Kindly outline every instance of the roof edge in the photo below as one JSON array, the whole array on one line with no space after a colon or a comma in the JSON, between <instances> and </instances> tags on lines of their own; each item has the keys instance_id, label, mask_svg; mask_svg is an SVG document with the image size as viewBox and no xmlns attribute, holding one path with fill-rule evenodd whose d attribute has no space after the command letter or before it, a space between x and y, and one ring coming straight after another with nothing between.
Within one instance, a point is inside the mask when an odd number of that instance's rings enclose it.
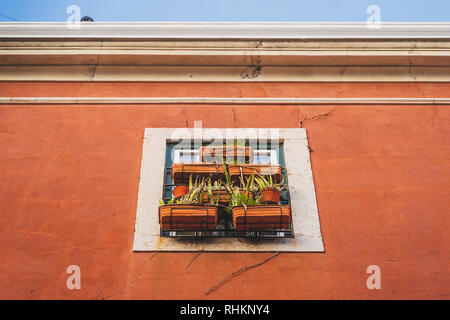
<instances>
[{"instance_id":1,"label":"roof edge","mask_svg":"<svg viewBox=\"0 0 450 320\"><path fill-rule=\"evenodd\" d=\"M450 39L450 22L418 23L384 22L377 25L360 22L338 22L334 23L328 22L88 22L80 23L52 22L0 22L0 38L15 39L123 39Z\"/></svg>"}]
</instances>

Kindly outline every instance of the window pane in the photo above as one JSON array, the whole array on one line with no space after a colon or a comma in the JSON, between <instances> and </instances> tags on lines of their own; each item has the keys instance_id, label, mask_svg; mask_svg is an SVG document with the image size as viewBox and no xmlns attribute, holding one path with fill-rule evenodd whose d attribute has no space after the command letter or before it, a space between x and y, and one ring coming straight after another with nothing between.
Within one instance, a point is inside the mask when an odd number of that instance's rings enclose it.
<instances>
[{"instance_id":1,"label":"window pane","mask_svg":"<svg viewBox=\"0 0 450 320\"><path fill-rule=\"evenodd\" d=\"M183 150L185 151L181 151L180 154L179 162L185 163L190 162L198 162L198 151L196 150Z\"/></svg>"},{"instance_id":2,"label":"window pane","mask_svg":"<svg viewBox=\"0 0 450 320\"><path fill-rule=\"evenodd\" d=\"M271 162L271 158L270 153L260 153L257 155L255 155L254 160L255 163L260 164L270 164Z\"/></svg>"}]
</instances>

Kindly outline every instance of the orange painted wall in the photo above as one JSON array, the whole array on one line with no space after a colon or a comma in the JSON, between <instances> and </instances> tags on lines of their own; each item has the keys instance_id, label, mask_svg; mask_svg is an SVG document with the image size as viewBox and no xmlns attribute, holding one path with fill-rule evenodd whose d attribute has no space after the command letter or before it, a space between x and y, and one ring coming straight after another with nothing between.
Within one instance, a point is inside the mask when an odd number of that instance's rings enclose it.
<instances>
[{"instance_id":1,"label":"orange painted wall","mask_svg":"<svg viewBox=\"0 0 450 320\"><path fill-rule=\"evenodd\" d=\"M0 105L0 299L103 299L401 299L449 299L450 284L449 275L450 106L368 106L364 105L342 106L325 105L317 106L101 105L52 106ZM304 122L312 150L311 157L325 253L283 253L263 265L236 276L206 297L207 290L227 275L245 266L260 262L273 253L138 253L133 253L132 248L143 134L146 127L177 127L192 126L194 120L202 120L205 127L297 127L303 118L331 111L328 115ZM450 84L352 83L342 84L272 83L221 83L217 84L187 83L94 83L4 83L0 84L0 96L214 96L397 97L450 97ZM380 265L382 273L382 290L366 289L366 267L373 264ZM73 264L81 266L82 290L66 289L66 267Z\"/></svg>"}]
</instances>

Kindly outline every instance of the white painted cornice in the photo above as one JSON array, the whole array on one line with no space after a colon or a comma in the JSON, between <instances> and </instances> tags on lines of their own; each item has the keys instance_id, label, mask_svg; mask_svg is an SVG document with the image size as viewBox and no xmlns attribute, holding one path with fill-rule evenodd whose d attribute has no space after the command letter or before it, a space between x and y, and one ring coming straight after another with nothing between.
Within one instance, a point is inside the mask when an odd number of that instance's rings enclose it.
<instances>
[{"instance_id":1,"label":"white painted cornice","mask_svg":"<svg viewBox=\"0 0 450 320\"><path fill-rule=\"evenodd\" d=\"M108 39L112 38L123 39L450 39L450 23L381 23L380 29L369 29L365 22L340 23L320 22L175 22L90 22L80 23L80 29L70 29L68 24L63 22L5 22L0 24L0 38L48 38L52 39L57 38Z\"/></svg>"},{"instance_id":2,"label":"white painted cornice","mask_svg":"<svg viewBox=\"0 0 450 320\"><path fill-rule=\"evenodd\" d=\"M450 82L450 23L383 23L380 29L368 29L365 23L313 23L279 22L106 22L82 23L79 29L70 29L66 23L9 22L0 24L0 81L202 81L235 82L262 81L277 82L281 81L324 82Z\"/></svg>"},{"instance_id":3,"label":"white painted cornice","mask_svg":"<svg viewBox=\"0 0 450 320\"><path fill-rule=\"evenodd\" d=\"M282 97L274 98L254 97L244 98L238 97L234 98L228 97L0 97L0 104L6 104L10 105L19 104L44 104L51 105L82 104L185 104L206 104L241 105L245 104L264 105L296 105L300 104L319 105L393 105L450 105L450 98L302 98Z\"/></svg>"}]
</instances>

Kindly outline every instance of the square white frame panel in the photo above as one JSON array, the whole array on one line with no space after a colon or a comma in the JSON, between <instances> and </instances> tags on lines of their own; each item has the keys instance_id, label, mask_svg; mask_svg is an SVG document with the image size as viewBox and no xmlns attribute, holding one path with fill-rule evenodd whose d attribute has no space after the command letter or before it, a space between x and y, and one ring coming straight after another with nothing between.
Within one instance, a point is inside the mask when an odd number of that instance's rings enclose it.
<instances>
[{"instance_id":1,"label":"square white frame panel","mask_svg":"<svg viewBox=\"0 0 450 320\"><path fill-rule=\"evenodd\" d=\"M265 129L257 128L227 129L207 128L201 129L200 139L198 129L184 128L145 128L139 186L133 250L138 251L171 251L238 252L325 252L322 239L313 178L311 167L306 130L302 128L275 128ZM294 238L270 239L220 238L179 239L160 236L160 229L158 217L158 209L164 183L164 171L167 142L176 142L180 139L208 140L218 135L227 136L233 135L237 138L241 138L244 130L247 139L262 137L269 132L277 132L277 138L283 142L285 161L288 176L294 234ZM262 130L267 132L261 134Z\"/></svg>"}]
</instances>

